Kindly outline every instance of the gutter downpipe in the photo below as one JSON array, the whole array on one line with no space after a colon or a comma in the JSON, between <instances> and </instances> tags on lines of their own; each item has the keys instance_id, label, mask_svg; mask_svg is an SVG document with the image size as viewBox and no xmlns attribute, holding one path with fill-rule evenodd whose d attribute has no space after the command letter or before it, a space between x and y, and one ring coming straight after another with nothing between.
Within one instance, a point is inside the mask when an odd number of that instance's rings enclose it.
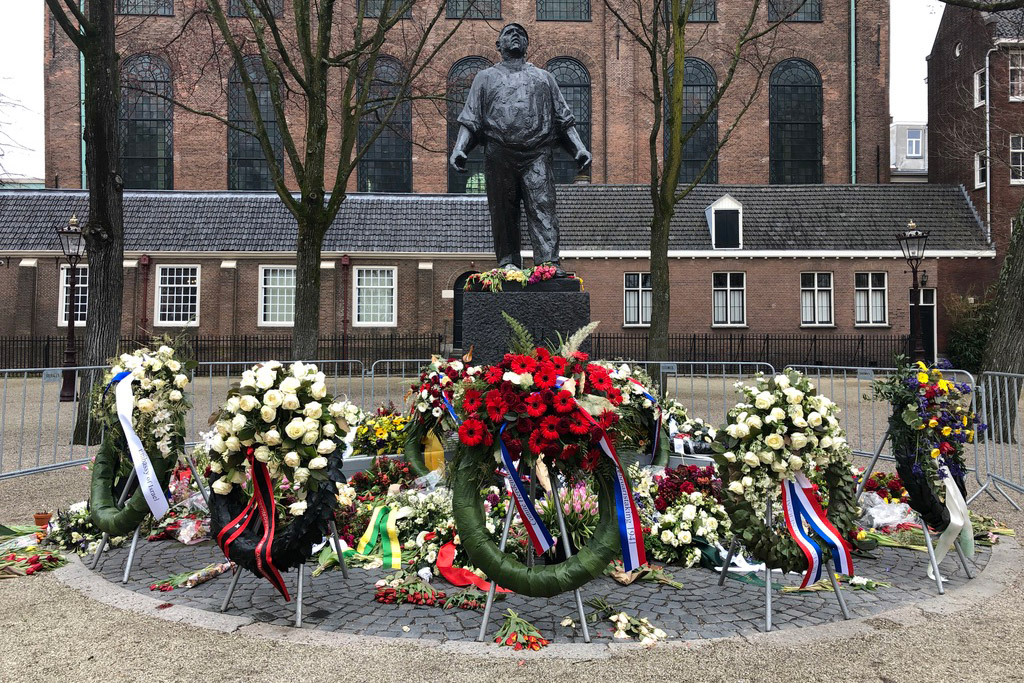
<instances>
[{"instance_id":1,"label":"gutter downpipe","mask_svg":"<svg viewBox=\"0 0 1024 683\"><path fill-rule=\"evenodd\" d=\"M81 188L86 190L87 186L86 155L86 145L84 136L85 130L85 67L84 54L79 49L80 87L80 119L81 141L81 157L80 161L81 175ZM79 0L79 8L83 15L85 14L84 4L84 0Z\"/></svg>"},{"instance_id":2,"label":"gutter downpipe","mask_svg":"<svg viewBox=\"0 0 1024 683\"><path fill-rule=\"evenodd\" d=\"M986 51L985 62L985 139L986 183L985 187L986 195L986 214L985 233L986 243L991 244L991 222L992 218L991 197L991 127L990 104L991 100L990 83L990 55L999 50L998 45Z\"/></svg>"},{"instance_id":3,"label":"gutter downpipe","mask_svg":"<svg viewBox=\"0 0 1024 683\"><path fill-rule=\"evenodd\" d=\"M856 0L850 0L850 52L849 56L850 70L850 119L851 141L851 159L850 164L851 184L857 184L857 136L856 105L857 97L856 93L857 57L856 40L857 36L856 23Z\"/></svg>"}]
</instances>

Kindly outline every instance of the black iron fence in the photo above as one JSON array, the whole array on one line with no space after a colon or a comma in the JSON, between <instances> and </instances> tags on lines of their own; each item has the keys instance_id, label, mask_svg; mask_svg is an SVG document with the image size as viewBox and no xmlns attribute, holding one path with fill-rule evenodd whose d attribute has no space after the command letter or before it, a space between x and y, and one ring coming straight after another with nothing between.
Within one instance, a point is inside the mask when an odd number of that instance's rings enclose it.
<instances>
[{"instance_id":1,"label":"black iron fence","mask_svg":"<svg viewBox=\"0 0 1024 683\"><path fill-rule=\"evenodd\" d=\"M322 335L319 340L317 360L359 360L367 364L380 359L422 359L441 352L444 335L438 334L397 334ZM193 336L188 338L194 357L201 362L252 362L271 359L286 360L291 358L291 335L234 335L230 336ZM9 369L59 367L63 364L66 336L20 336L16 337L0 337L0 368ZM129 351L143 345L157 343L151 340L124 338L119 343L119 352ZM82 340L83 330L76 342L81 363Z\"/></svg>"},{"instance_id":2,"label":"black iron fence","mask_svg":"<svg viewBox=\"0 0 1024 683\"><path fill-rule=\"evenodd\" d=\"M909 335L897 335L733 334L725 335L703 334L673 334L668 339L668 358L658 360L681 362L687 361L708 362L768 362L778 369L790 364L870 367L892 365L894 353L907 353ZM610 333L595 333L591 338L591 355L595 358L610 359L651 360L652 356L648 353L648 337L644 334Z\"/></svg>"}]
</instances>

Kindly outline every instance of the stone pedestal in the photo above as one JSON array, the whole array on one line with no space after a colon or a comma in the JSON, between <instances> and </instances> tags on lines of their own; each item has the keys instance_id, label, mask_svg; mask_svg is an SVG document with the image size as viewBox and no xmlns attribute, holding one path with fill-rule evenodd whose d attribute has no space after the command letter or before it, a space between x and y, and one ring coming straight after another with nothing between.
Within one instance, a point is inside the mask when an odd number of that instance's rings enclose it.
<instances>
[{"instance_id":1,"label":"stone pedestal","mask_svg":"<svg viewBox=\"0 0 1024 683\"><path fill-rule=\"evenodd\" d=\"M552 280L514 291L488 292L465 292L463 300L463 343L466 350L473 346L473 363L495 364L508 352L512 336L510 327L502 315L502 311L520 322L532 333L538 346L557 345L560 333L563 339L590 323L590 304L589 293L579 291L578 280ZM589 338L580 350L589 352L590 344Z\"/></svg>"}]
</instances>

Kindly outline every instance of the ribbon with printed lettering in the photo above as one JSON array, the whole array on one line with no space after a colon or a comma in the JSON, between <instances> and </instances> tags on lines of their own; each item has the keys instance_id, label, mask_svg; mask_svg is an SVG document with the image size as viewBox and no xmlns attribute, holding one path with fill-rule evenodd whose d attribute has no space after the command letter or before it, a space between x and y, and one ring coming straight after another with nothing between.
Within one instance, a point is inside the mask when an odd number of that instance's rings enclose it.
<instances>
[{"instance_id":1,"label":"ribbon with printed lettering","mask_svg":"<svg viewBox=\"0 0 1024 683\"><path fill-rule=\"evenodd\" d=\"M135 405L135 398L132 390L133 376L130 371L123 371L115 376L107 386L115 385L115 399L117 415L123 430L142 494L155 519L159 520L168 512L169 508L166 495L155 474L152 463L140 439L133 426L132 417Z\"/></svg>"}]
</instances>

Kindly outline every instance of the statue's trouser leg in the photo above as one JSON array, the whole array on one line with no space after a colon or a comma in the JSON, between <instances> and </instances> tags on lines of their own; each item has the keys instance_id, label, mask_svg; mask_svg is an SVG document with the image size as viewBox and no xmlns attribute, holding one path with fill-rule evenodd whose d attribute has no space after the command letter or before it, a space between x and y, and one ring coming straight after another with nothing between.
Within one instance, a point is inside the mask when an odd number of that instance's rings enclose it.
<instances>
[{"instance_id":1,"label":"statue's trouser leg","mask_svg":"<svg viewBox=\"0 0 1024 683\"><path fill-rule=\"evenodd\" d=\"M559 263L559 228L556 210L554 176L552 166L552 154L550 149L530 160L523 166L522 183L522 191L527 222L533 249L534 264Z\"/></svg>"},{"instance_id":2,"label":"statue's trouser leg","mask_svg":"<svg viewBox=\"0 0 1024 683\"><path fill-rule=\"evenodd\" d=\"M520 202L518 174L512 155L505 150L489 145L485 157L484 170L495 252L498 266L503 267L509 264L522 267L521 246L521 236L519 226L519 210Z\"/></svg>"}]
</instances>

